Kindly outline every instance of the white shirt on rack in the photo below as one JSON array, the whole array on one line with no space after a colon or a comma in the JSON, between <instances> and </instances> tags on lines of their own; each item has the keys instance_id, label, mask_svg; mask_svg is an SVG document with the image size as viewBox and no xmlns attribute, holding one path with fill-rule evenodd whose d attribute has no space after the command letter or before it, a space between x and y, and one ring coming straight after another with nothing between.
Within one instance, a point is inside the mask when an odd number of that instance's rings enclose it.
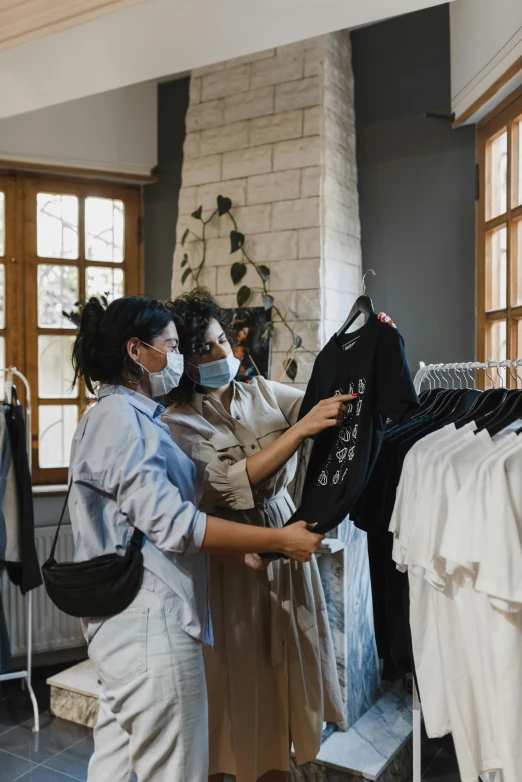
<instances>
[{"instance_id":1,"label":"white shirt on rack","mask_svg":"<svg viewBox=\"0 0 522 782\"><path fill-rule=\"evenodd\" d=\"M461 572L452 577L445 573L444 560L440 555L440 543L449 519L448 512L469 476L475 475L480 462L494 451L496 446L486 430L477 434L467 433L458 445L443 452L435 508L430 525L430 539L426 577L437 593L433 603L435 607L435 620L439 629L441 655L446 685L452 731L462 779L476 780L477 775L502 768L502 762L496 731L495 695L491 674L493 663L490 643L485 642L485 631L489 624L488 616L489 608L488 601L474 591L472 578Z\"/></svg>"},{"instance_id":2,"label":"white shirt on rack","mask_svg":"<svg viewBox=\"0 0 522 782\"><path fill-rule=\"evenodd\" d=\"M433 501L435 478L431 467L438 448L443 444L459 439L460 433L452 424L427 436L414 445L405 458L390 527L394 534L393 558L399 570L409 571L410 599L410 620L415 668L423 707L426 730L430 737L440 737L452 731L447 699L442 686L432 687L434 681L444 682L441 658L439 635L435 617L435 609L432 603L436 597L424 578L425 558L420 551L410 552L410 546L416 525L421 525Z\"/></svg>"},{"instance_id":3,"label":"white shirt on rack","mask_svg":"<svg viewBox=\"0 0 522 782\"><path fill-rule=\"evenodd\" d=\"M469 475L451 506L449 512L449 517L442 538L440 549L440 555L444 558L446 572L451 575L460 567L472 574L476 573L482 537L482 529L480 520L486 499L484 495L485 477L489 465L495 465L503 455L518 447L517 438L514 432L501 437L496 446L477 468L477 472Z\"/></svg>"},{"instance_id":4,"label":"white shirt on rack","mask_svg":"<svg viewBox=\"0 0 522 782\"><path fill-rule=\"evenodd\" d=\"M410 538L416 517L417 502L422 502L422 496L430 498L430 491L423 484L419 477L423 472L423 465L436 450L440 446L460 435L454 424L449 424L441 429L431 433L416 443L406 455L398 487L396 500L390 523L389 530L394 535L393 550L392 556L399 570L407 572L406 556L410 543ZM473 423L463 427L462 431L467 431L476 427Z\"/></svg>"},{"instance_id":5,"label":"white shirt on rack","mask_svg":"<svg viewBox=\"0 0 522 782\"><path fill-rule=\"evenodd\" d=\"M489 600L489 628L488 637L493 653L493 667L501 753L503 762L503 782L520 782L522 766L522 742L520 738L520 726L522 722L522 611L520 607L520 594L522 534L522 440L519 439L496 460L490 459L482 472L477 517L481 529L480 554L473 553L477 572L475 585L478 595Z\"/></svg>"}]
</instances>

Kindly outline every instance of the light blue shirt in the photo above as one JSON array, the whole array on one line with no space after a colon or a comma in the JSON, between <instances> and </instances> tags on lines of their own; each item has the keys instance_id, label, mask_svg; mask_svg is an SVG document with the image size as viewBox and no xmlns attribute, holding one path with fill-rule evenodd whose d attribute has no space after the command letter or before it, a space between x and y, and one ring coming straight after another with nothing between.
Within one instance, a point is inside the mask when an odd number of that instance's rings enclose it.
<instances>
[{"instance_id":1,"label":"light blue shirt","mask_svg":"<svg viewBox=\"0 0 522 782\"><path fill-rule=\"evenodd\" d=\"M146 536L143 547L145 575L152 574L154 583L161 582L161 596L179 626L193 637L211 644L212 636L208 599L208 558L199 552L205 536L207 516L196 509L194 488L195 468L193 463L173 441L168 428L159 418L165 409L153 400L122 386L103 385L98 394L98 401L81 420L73 438L70 468L71 491L69 508L75 541L75 561L82 561L109 553L125 553L135 525Z\"/></svg>"}]
</instances>

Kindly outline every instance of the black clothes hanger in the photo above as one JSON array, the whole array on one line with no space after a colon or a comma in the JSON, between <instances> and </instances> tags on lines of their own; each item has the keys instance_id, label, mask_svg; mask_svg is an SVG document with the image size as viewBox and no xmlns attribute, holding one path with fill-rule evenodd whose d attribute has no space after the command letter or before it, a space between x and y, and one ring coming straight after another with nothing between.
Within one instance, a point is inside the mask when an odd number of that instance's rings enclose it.
<instances>
[{"instance_id":1,"label":"black clothes hanger","mask_svg":"<svg viewBox=\"0 0 522 782\"><path fill-rule=\"evenodd\" d=\"M436 419L440 419L448 408L452 406L455 401L462 395L463 389L442 389L432 405L433 406L425 412Z\"/></svg>"},{"instance_id":2,"label":"black clothes hanger","mask_svg":"<svg viewBox=\"0 0 522 782\"><path fill-rule=\"evenodd\" d=\"M420 407L418 412L415 417L423 415L430 409L442 392L449 390L440 387L436 387L428 390L423 391L419 397L420 403Z\"/></svg>"},{"instance_id":3,"label":"black clothes hanger","mask_svg":"<svg viewBox=\"0 0 522 782\"><path fill-rule=\"evenodd\" d=\"M467 413L479 394L480 392L470 389L456 389L452 394L447 396L433 413L431 414L437 423L449 422Z\"/></svg>"},{"instance_id":4,"label":"black clothes hanger","mask_svg":"<svg viewBox=\"0 0 522 782\"><path fill-rule=\"evenodd\" d=\"M375 314L375 312L372 301L367 295L361 295L356 300L350 311L350 312L345 322L336 335L337 337L341 337L357 318L362 314L366 315L368 317Z\"/></svg>"},{"instance_id":5,"label":"black clothes hanger","mask_svg":"<svg viewBox=\"0 0 522 782\"><path fill-rule=\"evenodd\" d=\"M509 392L506 399L495 414L491 417L482 425L478 427L475 433L485 430L493 437L522 416L522 390L514 390Z\"/></svg>"},{"instance_id":6,"label":"black clothes hanger","mask_svg":"<svg viewBox=\"0 0 522 782\"><path fill-rule=\"evenodd\" d=\"M451 400L451 404L447 404L444 409L436 418L437 423L452 423L469 413L470 409L481 394L477 389L462 389L463 393Z\"/></svg>"},{"instance_id":7,"label":"black clothes hanger","mask_svg":"<svg viewBox=\"0 0 522 782\"><path fill-rule=\"evenodd\" d=\"M433 413L433 412L442 401L444 399L453 392L453 389L443 388L439 387L430 390L430 396L413 417L411 420L417 420Z\"/></svg>"},{"instance_id":8,"label":"black clothes hanger","mask_svg":"<svg viewBox=\"0 0 522 782\"><path fill-rule=\"evenodd\" d=\"M497 411L506 399L509 393L507 389L503 388L491 389L482 392L470 409L468 414L459 420L456 424L457 429L469 423L475 422L480 426L480 417L485 421L493 414Z\"/></svg>"},{"instance_id":9,"label":"black clothes hanger","mask_svg":"<svg viewBox=\"0 0 522 782\"><path fill-rule=\"evenodd\" d=\"M486 391L483 391L471 407L469 413L459 420L455 425L458 429L474 421L478 423L477 418L489 416L496 411L505 400L509 392L504 388L491 388Z\"/></svg>"}]
</instances>

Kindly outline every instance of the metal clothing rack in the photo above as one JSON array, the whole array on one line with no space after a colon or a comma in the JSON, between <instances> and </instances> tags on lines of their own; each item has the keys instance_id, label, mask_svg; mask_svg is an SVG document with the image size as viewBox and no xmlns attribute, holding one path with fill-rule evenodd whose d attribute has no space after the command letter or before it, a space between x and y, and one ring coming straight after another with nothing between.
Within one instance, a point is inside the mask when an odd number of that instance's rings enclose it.
<instances>
[{"instance_id":1,"label":"metal clothing rack","mask_svg":"<svg viewBox=\"0 0 522 782\"><path fill-rule=\"evenodd\" d=\"M416 392L419 393L425 379L436 377L440 383L437 373L448 376L444 380L448 388L455 388L455 383L459 381L459 387L464 388L469 387L469 380L475 384L475 378L470 374L474 371L483 370L494 385L495 380L487 371L493 369L497 372L499 385L503 385L503 379L500 373L500 369L515 369L515 376L510 373L512 378L516 381L518 387L519 379L522 385L522 379L518 375L518 368L522 366L522 359L516 359L514 360L508 360L481 362L476 361L439 364L436 363L428 365L421 361L419 369L415 376L414 383ZM450 374L453 370L454 375Z\"/></svg>"},{"instance_id":2,"label":"metal clothing rack","mask_svg":"<svg viewBox=\"0 0 522 782\"><path fill-rule=\"evenodd\" d=\"M471 373L483 369L494 386L494 379L487 371L496 369L499 385L504 385L504 380L500 372L501 369L515 369L515 377L510 373L517 386L520 379L517 370L522 364L522 359L510 360L479 362L463 362L440 364L426 364L421 361L414 380L415 389L418 395L424 381L428 379L431 387L431 380L436 378L440 385L442 380L437 373L441 373L442 379L446 384L447 388L455 388L458 381L460 388L470 387L470 381L475 388L476 377ZM413 773L412 782L421 782L421 705L415 681L413 678ZM479 778L484 782L499 782L500 778L499 772L489 772Z\"/></svg>"},{"instance_id":3,"label":"metal clothing rack","mask_svg":"<svg viewBox=\"0 0 522 782\"><path fill-rule=\"evenodd\" d=\"M26 685L32 702L34 714L34 721L33 732L39 732L40 725L39 720L39 713L37 701L32 686L32 591L28 591L27 596L27 669L12 673L0 674L0 682L10 680L21 679ZM31 391L29 383L26 377L14 367L0 368L0 372L5 376L7 382L12 384L14 377L20 378L25 387L25 413L26 445L30 473L32 466L31 417Z\"/></svg>"}]
</instances>

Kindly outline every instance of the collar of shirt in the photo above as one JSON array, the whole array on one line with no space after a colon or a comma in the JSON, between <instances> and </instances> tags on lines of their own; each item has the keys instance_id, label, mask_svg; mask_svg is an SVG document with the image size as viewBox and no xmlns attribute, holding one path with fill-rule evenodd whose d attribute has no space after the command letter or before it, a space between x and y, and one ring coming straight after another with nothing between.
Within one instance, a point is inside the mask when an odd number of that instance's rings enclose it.
<instances>
[{"instance_id":1,"label":"collar of shirt","mask_svg":"<svg viewBox=\"0 0 522 782\"><path fill-rule=\"evenodd\" d=\"M97 396L99 400L106 396L113 394L120 394L126 396L130 404L140 411L146 414L154 421L160 425L160 417L165 411L165 407L156 401L145 396L124 386L105 384L100 387Z\"/></svg>"},{"instance_id":2,"label":"collar of shirt","mask_svg":"<svg viewBox=\"0 0 522 782\"><path fill-rule=\"evenodd\" d=\"M211 403L215 408L219 409L221 408L225 413L222 403L209 394L204 394L199 392L195 392L191 401L191 405L196 411L196 412L205 417L204 410L204 402L207 401ZM237 401L240 391L240 383L233 379L232 384L233 391L232 398L232 402Z\"/></svg>"}]
</instances>

